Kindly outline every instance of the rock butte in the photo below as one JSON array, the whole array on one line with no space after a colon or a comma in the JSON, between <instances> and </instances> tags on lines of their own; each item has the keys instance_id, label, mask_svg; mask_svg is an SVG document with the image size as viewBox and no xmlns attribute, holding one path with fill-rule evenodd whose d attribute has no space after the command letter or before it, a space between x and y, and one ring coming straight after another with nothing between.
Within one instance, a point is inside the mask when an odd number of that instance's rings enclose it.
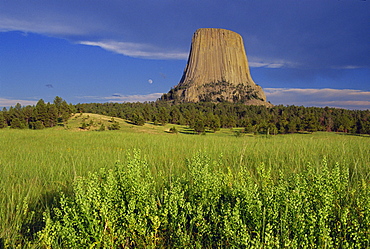
<instances>
[{"instance_id":1,"label":"rock butte","mask_svg":"<svg viewBox=\"0 0 370 249\"><path fill-rule=\"evenodd\" d=\"M251 105L260 105L273 106L266 99L265 95L261 87L255 84L250 74L248 63L242 37L238 34L229 30L213 28L201 28L195 32L192 39L191 48L187 64L182 77L178 85L171 89L168 94L164 94L161 99L176 102L199 102L203 101L218 102L228 101L229 102L238 102Z\"/></svg>"}]
</instances>

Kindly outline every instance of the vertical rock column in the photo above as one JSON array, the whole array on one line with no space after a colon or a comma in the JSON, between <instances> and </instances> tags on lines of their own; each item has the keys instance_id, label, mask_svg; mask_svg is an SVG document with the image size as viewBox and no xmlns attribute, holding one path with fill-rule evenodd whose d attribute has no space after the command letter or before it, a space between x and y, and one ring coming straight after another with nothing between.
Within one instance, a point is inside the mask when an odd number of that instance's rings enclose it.
<instances>
[{"instance_id":1,"label":"vertical rock column","mask_svg":"<svg viewBox=\"0 0 370 249\"><path fill-rule=\"evenodd\" d=\"M242 38L239 34L225 29L203 28L196 31L193 36L190 55L188 61L181 84L187 85L191 82L196 85L199 86L205 83L224 81L235 84L241 84L250 83L255 84L251 78L246 55Z\"/></svg>"},{"instance_id":2,"label":"vertical rock column","mask_svg":"<svg viewBox=\"0 0 370 249\"><path fill-rule=\"evenodd\" d=\"M236 100L235 93L242 89L244 93L251 94L245 99L256 99L263 102L267 101L265 95L261 87L255 84L250 74L248 63L242 37L238 34L230 30L211 28L203 28L197 30L193 36L188 62L181 80L177 86L173 89L172 96L182 102L196 102L201 101L202 96L206 96L211 101L219 101L219 99L230 101Z\"/></svg>"}]
</instances>

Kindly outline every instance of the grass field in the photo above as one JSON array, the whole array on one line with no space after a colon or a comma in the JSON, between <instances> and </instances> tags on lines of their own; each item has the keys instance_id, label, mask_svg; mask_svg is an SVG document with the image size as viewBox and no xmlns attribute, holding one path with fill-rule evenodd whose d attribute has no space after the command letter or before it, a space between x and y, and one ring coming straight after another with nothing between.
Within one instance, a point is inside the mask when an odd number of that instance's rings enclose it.
<instances>
[{"instance_id":1,"label":"grass field","mask_svg":"<svg viewBox=\"0 0 370 249\"><path fill-rule=\"evenodd\" d=\"M304 171L309 164L319 172L324 160L331 169L337 164L349 170L349 187L355 190L360 183L370 186L370 137L328 133L298 134L270 136L258 135L260 136L247 135L236 137L231 129L227 129L205 135L193 135L184 127L177 127L180 134L171 134L166 131L174 125L158 126L147 124L139 128L116 118L122 127L119 131L92 132L100 126L92 126L90 131L82 131L78 127L84 117L86 122L110 124L109 118L92 114L85 114L71 119L66 127L59 127L42 130L18 130L4 129L0 131L0 248L9 245L35 246L38 242L33 233L44 226L41 213L55 204L54 197L60 196L60 191L71 193L74 180L81 176L88 177L88 172L98 172L100 168L113 169L118 161L125 164L132 159L133 150L140 150L147 163L154 180L159 181L177 176L182 177L188 171L187 160L200 152L212 161L220 161L221 171L227 174L229 169L235 176L243 169L247 169L250 175L258 177L258 170L261 164L270 171L272 180L277 181L281 175L298 174Z\"/></svg>"}]
</instances>

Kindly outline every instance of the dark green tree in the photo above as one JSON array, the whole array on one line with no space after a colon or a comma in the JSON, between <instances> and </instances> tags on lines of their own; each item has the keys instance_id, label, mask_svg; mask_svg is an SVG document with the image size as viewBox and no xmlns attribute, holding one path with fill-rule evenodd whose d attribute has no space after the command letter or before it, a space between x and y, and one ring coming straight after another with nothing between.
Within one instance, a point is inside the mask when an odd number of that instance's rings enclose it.
<instances>
[{"instance_id":1,"label":"dark green tree","mask_svg":"<svg viewBox=\"0 0 370 249\"><path fill-rule=\"evenodd\" d=\"M178 107L177 106L173 106L171 109L170 114L170 123L175 124L180 124L181 119L183 119L182 115Z\"/></svg>"},{"instance_id":2,"label":"dark green tree","mask_svg":"<svg viewBox=\"0 0 370 249\"><path fill-rule=\"evenodd\" d=\"M47 127L54 127L58 122L58 111L55 105L53 104L47 103L46 108L47 106L47 119L45 125Z\"/></svg>"},{"instance_id":3,"label":"dark green tree","mask_svg":"<svg viewBox=\"0 0 370 249\"><path fill-rule=\"evenodd\" d=\"M210 129L214 132L219 131L221 126L221 122L219 117L216 115L215 115L212 114L208 116L208 125Z\"/></svg>"},{"instance_id":4,"label":"dark green tree","mask_svg":"<svg viewBox=\"0 0 370 249\"><path fill-rule=\"evenodd\" d=\"M0 111L0 129L3 128L7 127L6 126L5 118L3 114L4 113Z\"/></svg>"},{"instance_id":5,"label":"dark green tree","mask_svg":"<svg viewBox=\"0 0 370 249\"><path fill-rule=\"evenodd\" d=\"M61 97L57 96L55 97L53 102L57 109L59 110L61 107L63 100Z\"/></svg>"},{"instance_id":6,"label":"dark green tree","mask_svg":"<svg viewBox=\"0 0 370 249\"><path fill-rule=\"evenodd\" d=\"M145 124L145 120L141 113L134 113L132 117L132 120L131 121L136 125L143 126Z\"/></svg>"},{"instance_id":7,"label":"dark green tree","mask_svg":"<svg viewBox=\"0 0 370 249\"><path fill-rule=\"evenodd\" d=\"M48 116L47 107L43 99L40 99L37 103L35 109L35 116L36 120L34 121L40 121L45 125L46 122L47 124Z\"/></svg>"},{"instance_id":8,"label":"dark green tree","mask_svg":"<svg viewBox=\"0 0 370 249\"><path fill-rule=\"evenodd\" d=\"M344 132L346 133L350 131L355 124L355 123L348 115L344 114L345 115L338 115L335 121L336 130L340 132Z\"/></svg>"},{"instance_id":9,"label":"dark green tree","mask_svg":"<svg viewBox=\"0 0 370 249\"><path fill-rule=\"evenodd\" d=\"M256 131L254 126L250 123L248 123L244 129L244 133L255 133Z\"/></svg>"},{"instance_id":10,"label":"dark green tree","mask_svg":"<svg viewBox=\"0 0 370 249\"><path fill-rule=\"evenodd\" d=\"M167 124L169 119L169 115L165 107L160 107L159 112L157 116L157 121L162 125L163 125Z\"/></svg>"},{"instance_id":11,"label":"dark green tree","mask_svg":"<svg viewBox=\"0 0 370 249\"><path fill-rule=\"evenodd\" d=\"M58 113L58 122L62 123L62 122L66 123L71 116L71 113L73 113L73 109L75 109L72 105L72 107L69 105L67 103L64 99L60 104L57 105Z\"/></svg>"},{"instance_id":12,"label":"dark green tree","mask_svg":"<svg viewBox=\"0 0 370 249\"><path fill-rule=\"evenodd\" d=\"M119 130L121 128L119 123L115 121L116 122L114 122L107 128L110 130Z\"/></svg>"},{"instance_id":13,"label":"dark green tree","mask_svg":"<svg viewBox=\"0 0 370 249\"><path fill-rule=\"evenodd\" d=\"M25 128L25 124L21 122L22 121L18 118L14 118L11 122L11 124L10 128L15 129L23 129Z\"/></svg>"},{"instance_id":14,"label":"dark green tree","mask_svg":"<svg viewBox=\"0 0 370 249\"><path fill-rule=\"evenodd\" d=\"M318 123L316 118L314 114L310 113L312 114L308 114L305 118L305 123L304 121L305 126L304 127L305 131L312 132L316 132L318 129Z\"/></svg>"},{"instance_id":15,"label":"dark green tree","mask_svg":"<svg viewBox=\"0 0 370 249\"><path fill-rule=\"evenodd\" d=\"M100 129L99 127L98 131L105 131L105 125L103 124L101 124Z\"/></svg>"},{"instance_id":16,"label":"dark green tree","mask_svg":"<svg viewBox=\"0 0 370 249\"><path fill-rule=\"evenodd\" d=\"M291 118L287 125L287 132L290 133L296 133L297 131L297 118Z\"/></svg>"},{"instance_id":17,"label":"dark green tree","mask_svg":"<svg viewBox=\"0 0 370 249\"><path fill-rule=\"evenodd\" d=\"M198 119L195 121L194 130L197 134L201 134L205 132L205 130L204 121L202 119Z\"/></svg>"},{"instance_id":18,"label":"dark green tree","mask_svg":"<svg viewBox=\"0 0 370 249\"><path fill-rule=\"evenodd\" d=\"M34 129L36 130L43 129L45 128L44 124L40 121L35 121L37 122L33 122L31 126L33 130Z\"/></svg>"}]
</instances>

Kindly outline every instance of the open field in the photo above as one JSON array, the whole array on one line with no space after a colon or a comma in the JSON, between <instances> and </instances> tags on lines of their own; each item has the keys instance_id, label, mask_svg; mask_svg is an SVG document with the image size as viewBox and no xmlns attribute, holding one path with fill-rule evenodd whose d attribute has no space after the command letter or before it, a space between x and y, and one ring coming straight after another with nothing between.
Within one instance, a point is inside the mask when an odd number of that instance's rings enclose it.
<instances>
[{"instance_id":1,"label":"open field","mask_svg":"<svg viewBox=\"0 0 370 249\"><path fill-rule=\"evenodd\" d=\"M319 172L324 160L331 170L336 164L349 170L349 187L356 191L359 184L370 185L370 137L325 133L281 135L268 137L248 135L236 137L230 129L222 130L214 134L210 133L204 136L186 134L186 127L178 127L180 134L172 134L165 132L174 125L162 126L146 124L142 127L127 124L123 120L115 119L121 126L121 130L100 132L86 131L82 132L78 127L83 117L75 117L70 120L68 126L42 130L14 130L8 129L0 130L0 237L2 245L16 245L23 242L24 238L31 239L34 231L43 227L41 213L53 204L55 196L59 196L60 191L71 192L73 181L80 176L87 176L89 172L97 172L100 168L113 169L118 161L123 165L130 161L134 150L140 150L154 179L160 186L163 179L170 179L174 176L182 177L190 169L185 161L200 152L212 161L218 161L222 172L236 175L243 170L247 169L251 176L258 177L258 170L261 164L270 171L272 180L277 181L279 177L304 172L309 164ZM90 114L89 119L100 120L108 126L110 119Z\"/></svg>"}]
</instances>

